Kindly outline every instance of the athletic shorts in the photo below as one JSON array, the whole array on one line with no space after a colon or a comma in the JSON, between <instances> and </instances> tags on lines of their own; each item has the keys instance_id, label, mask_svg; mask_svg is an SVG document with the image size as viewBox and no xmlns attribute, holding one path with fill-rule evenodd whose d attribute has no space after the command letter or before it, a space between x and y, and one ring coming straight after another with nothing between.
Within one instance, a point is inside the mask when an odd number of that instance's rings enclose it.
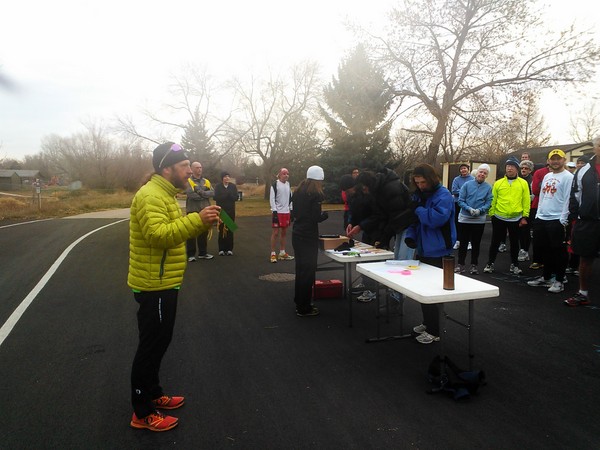
<instances>
[{"instance_id":1,"label":"athletic shorts","mask_svg":"<svg viewBox=\"0 0 600 450\"><path fill-rule=\"evenodd\" d=\"M290 224L290 213L277 213L277 218L278 218L277 222L273 222L272 225L273 228L287 228Z\"/></svg>"},{"instance_id":2,"label":"athletic shorts","mask_svg":"<svg viewBox=\"0 0 600 450\"><path fill-rule=\"evenodd\" d=\"M572 236L572 248L574 254L584 257L593 257L597 256L600 249L600 220L584 220L578 219L574 226Z\"/></svg>"}]
</instances>

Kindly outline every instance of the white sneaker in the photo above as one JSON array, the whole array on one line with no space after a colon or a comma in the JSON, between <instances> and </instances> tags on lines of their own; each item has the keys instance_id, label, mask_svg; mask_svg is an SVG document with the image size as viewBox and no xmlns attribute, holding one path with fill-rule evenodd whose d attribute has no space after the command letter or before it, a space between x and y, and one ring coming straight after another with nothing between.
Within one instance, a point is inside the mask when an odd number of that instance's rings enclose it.
<instances>
[{"instance_id":1,"label":"white sneaker","mask_svg":"<svg viewBox=\"0 0 600 450\"><path fill-rule=\"evenodd\" d=\"M563 291L564 291L564 284L558 281L554 281L550 287L548 288L548 292L555 293L559 293Z\"/></svg>"},{"instance_id":2,"label":"white sneaker","mask_svg":"<svg viewBox=\"0 0 600 450\"><path fill-rule=\"evenodd\" d=\"M505 243L501 243L498 248L498 252L506 252L507 248L506 244Z\"/></svg>"},{"instance_id":3,"label":"white sneaker","mask_svg":"<svg viewBox=\"0 0 600 450\"><path fill-rule=\"evenodd\" d=\"M520 249L519 252L518 257L518 261L527 261L529 260L529 256L528 252L523 249Z\"/></svg>"},{"instance_id":4,"label":"white sneaker","mask_svg":"<svg viewBox=\"0 0 600 450\"><path fill-rule=\"evenodd\" d=\"M230 250L226 252L227 257L228 256L232 256L233 254L234 253Z\"/></svg>"},{"instance_id":5,"label":"white sneaker","mask_svg":"<svg viewBox=\"0 0 600 450\"><path fill-rule=\"evenodd\" d=\"M509 269L509 273L510 272L515 275L520 275L522 272L522 270L517 266L513 264L511 264Z\"/></svg>"},{"instance_id":6,"label":"white sneaker","mask_svg":"<svg viewBox=\"0 0 600 450\"><path fill-rule=\"evenodd\" d=\"M204 259L208 260L213 259L214 256L212 254L208 254L208 253L204 255L200 255L199 254L198 259Z\"/></svg>"},{"instance_id":7,"label":"white sneaker","mask_svg":"<svg viewBox=\"0 0 600 450\"><path fill-rule=\"evenodd\" d=\"M484 273L493 273L495 269L494 268L494 263L490 263L486 265L483 270Z\"/></svg>"},{"instance_id":8,"label":"white sneaker","mask_svg":"<svg viewBox=\"0 0 600 450\"><path fill-rule=\"evenodd\" d=\"M363 302L369 302L373 300L376 296L376 293L368 290L366 290L358 297L357 298L358 301Z\"/></svg>"},{"instance_id":9,"label":"white sneaker","mask_svg":"<svg viewBox=\"0 0 600 450\"><path fill-rule=\"evenodd\" d=\"M528 285L534 287L551 287L554 282L554 279L547 280L542 276L541 276L527 282Z\"/></svg>"},{"instance_id":10,"label":"white sneaker","mask_svg":"<svg viewBox=\"0 0 600 450\"><path fill-rule=\"evenodd\" d=\"M225 254L225 252L224 251L220 251L218 252L219 256L224 256Z\"/></svg>"},{"instance_id":11,"label":"white sneaker","mask_svg":"<svg viewBox=\"0 0 600 450\"><path fill-rule=\"evenodd\" d=\"M413 330L415 333L420 334L425 333L427 328L424 324L420 324L420 325L414 327Z\"/></svg>"},{"instance_id":12,"label":"white sneaker","mask_svg":"<svg viewBox=\"0 0 600 450\"><path fill-rule=\"evenodd\" d=\"M424 344L428 344L439 341L441 339L438 337L430 334L426 332L423 333L416 337L416 340L420 343Z\"/></svg>"},{"instance_id":13,"label":"white sneaker","mask_svg":"<svg viewBox=\"0 0 600 450\"><path fill-rule=\"evenodd\" d=\"M455 250L459 249L460 245L460 241L456 241L453 247L454 251Z\"/></svg>"},{"instance_id":14,"label":"white sneaker","mask_svg":"<svg viewBox=\"0 0 600 450\"><path fill-rule=\"evenodd\" d=\"M192 256L193 257L189 257L188 260L188 262L195 262L196 260L196 258Z\"/></svg>"},{"instance_id":15,"label":"white sneaker","mask_svg":"<svg viewBox=\"0 0 600 450\"><path fill-rule=\"evenodd\" d=\"M469 242L467 248L467 250L472 250L472 246L471 242Z\"/></svg>"}]
</instances>

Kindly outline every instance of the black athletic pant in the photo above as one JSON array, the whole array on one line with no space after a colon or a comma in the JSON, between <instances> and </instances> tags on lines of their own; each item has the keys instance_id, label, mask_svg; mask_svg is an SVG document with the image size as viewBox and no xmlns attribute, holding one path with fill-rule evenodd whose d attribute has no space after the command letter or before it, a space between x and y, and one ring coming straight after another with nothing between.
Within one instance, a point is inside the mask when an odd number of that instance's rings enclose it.
<instances>
[{"instance_id":1,"label":"black athletic pant","mask_svg":"<svg viewBox=\"0 0 600 450\"><path fill-rule=\"evenodd\" d=\"M292 243L294 251L295 263L295 292L294 299L297 311L301 313L305 313L310 312L312 303L312 291L315 281L318 257L318 237L311 238L300 236L294 233L292 235Z\"/></svg>"},{"instance_id":2,"label":"black athletic pant","mask_svg":"<svg viewBox=\"0 0 600 450\"><path fill-rule=\"evenodd\" d=\"M528 252L530 247L531 241L532 227L532 223L528 220L526 225L519 228L519 238L520 248Z\"/></svg>"},{"instance_id":3,"label":"black athletic pant","mask_svg":"<svg viewBox=\"0 0 600 450\"><path fill-rule=\"evenodd\" d=\"M534 237L534 242L541 252L541 258L540 262L544 264L543 273L544 278L548 280L554 275L556 276L556 281L562 282L564 277L568 261L568 256L566 240L567 236L565 226L562 225L559 220L546 220L536 219L533 225Z\"/></svg>"},{"instance_id":4,"label":"black athletic pant","mask_svg":"<svg viewBox=\"0 0 600 450\"><path fill-rule=\"evenodd\" d=\"M135 414L139 418L144 417L156 410L151 401L162 396L163 392L159 379L159 372L162 359L172 339L177 307L177 299L179 290L171 289L162 291L133 293L135 300L139 305L137 316L139 335L139 344L133 362L131 375L132 403Z\"/></svg>"},{"instance_id":5,"label":"black athletic pant","mask_svg":"<svg viewBox=\"0 0 600 450\"><path fill-rule=\"evenodd\" d=\"M468 244L470 241L472 246L471 259L471 264L478 265L478 260L480 252L480 245L484 230L485 223L459 223L458 232L458 239L460 242L460 246L458 252L458 263L462 265L465 264L468 248Z\"/></svg>"},{"instance_id":6,"label":"black athletic pant","mask_svg":"<svg viewBox=\"0 0 600 450\"><path fill-rule=\"evenodd\" d=\"M495 263L498 252L499 245L505 237L508 230L510 246L510 251L511 263L518 266L519 236L519 221L511 222L500 219L495 216L492 216L492 239L489 250L488 263Z\"/></svg>"},{"instance_id":7,"label":"black athletic pant","mask_svg":"<svg viewBox=\"0 0 600 450\"><path fill-rule=\"evenodd\" d=\"M227 229L224 233L225 226L222 222L219 226L218 246L219 250L225 252L233 250L233 243L234 237L233 232Z\"/></svg>"},{"instance_id":8,"label":"black athletic pant","mask_svg":"<svg viewBox=\"0 0 600 450\"><path fill-rule=\"evenodd\" d=\"M196 256L196 248L197 248L199 256L203 256L207 254L207 243L208 231L207 231L194 238L187 240L186 243L187 256L192 257Z\"/></svg>"},{"instance_id":9,"label":"black athletic pant","mask_svg":"<svg viewBox=\"0 0 600 450\"><path fill-rule=\"evenodd\" d=\"M440 337L439 322L439 310L440 306L437 304L423 304L422 302L421 306L423 317L423 323L426 327L429 334ZM424 263L437 267L442 268L442 257L419 257L419 260Z\"/></svg>"}]
</instances>

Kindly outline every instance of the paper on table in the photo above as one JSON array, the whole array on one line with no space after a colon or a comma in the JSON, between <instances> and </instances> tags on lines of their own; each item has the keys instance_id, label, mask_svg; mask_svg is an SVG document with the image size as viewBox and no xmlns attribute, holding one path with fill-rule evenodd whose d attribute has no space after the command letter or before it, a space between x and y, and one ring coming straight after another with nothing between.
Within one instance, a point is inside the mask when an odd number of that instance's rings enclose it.
<instances>
[{"instance_id":1,"label":"paper on table","mask_svg":"<svg viewBox=\"0 0 600 450\"><path fill-rule=\"evenodd\" d=\"M418 260L387 260L385 263L389 265L398 266L402 268L407 268L413 270L417 270L419 269L420 261Z\"/></svg>"}]
</instances>

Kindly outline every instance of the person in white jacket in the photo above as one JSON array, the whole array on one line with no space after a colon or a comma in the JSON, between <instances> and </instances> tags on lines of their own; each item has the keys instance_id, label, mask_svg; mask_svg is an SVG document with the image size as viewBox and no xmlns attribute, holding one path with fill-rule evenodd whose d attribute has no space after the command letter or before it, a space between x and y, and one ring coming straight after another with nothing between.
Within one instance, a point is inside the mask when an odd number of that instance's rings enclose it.
<instances>
[{"instance_id":1,"label":"person in white jacket","mask_svg":"<svg viewBox=\"0 0 600 450\"><path fill-rule=\"evenodd\" d=\"M289 177L289 171L285 168L281 168L278 173L277 180L272 183L270 190L270 205L272 213L272 225L270 262L275 263L279 260L291 260L295 259L285 251L287 230L291 222L292 201L291 203L292 191L288 181ZM278 240L280 245L279 256L276 252L276 247Z\"/></svg>"},{"instance_id":2,"label":"person in white jacket","mask_svg":"<svg viewBox=\"0 0 600 450\"><path fill-rule=\"evenodd\" d=\"M569 204L573 175L565 168L566 162L566 155L561 149L553 149L548 156L548 161L550 172L544 176L541 186L540 197L533 228L533 238L537 246L542 250L543 276L537 278L528 282L529 286L537 286L548 287L548 291L552 293L561 293L564 289L563 282L568 261L566 228L568 223Z\"/></svg>"}]
</instances>

